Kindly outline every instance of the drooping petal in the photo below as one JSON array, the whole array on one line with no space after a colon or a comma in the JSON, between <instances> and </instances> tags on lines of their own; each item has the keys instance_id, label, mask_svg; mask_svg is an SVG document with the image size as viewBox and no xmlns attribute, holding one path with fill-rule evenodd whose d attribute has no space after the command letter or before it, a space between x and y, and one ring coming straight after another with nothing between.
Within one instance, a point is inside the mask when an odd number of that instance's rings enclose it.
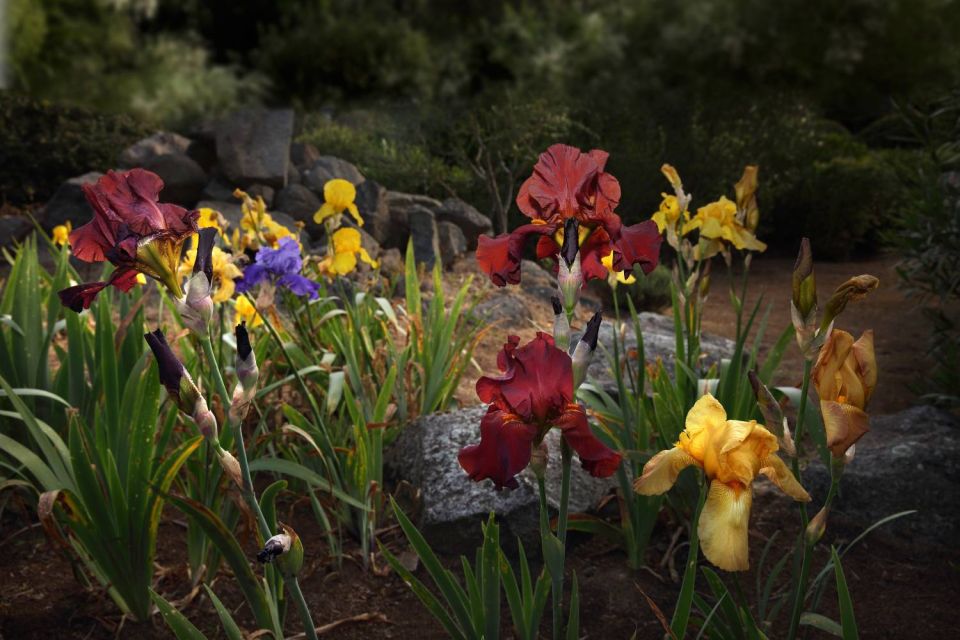
<instances>
[{"instance_id":1,"label":"drooping petal","mask_svg":"<svg viewBox=\"0 0 960 640\"><path fill-rule=\"evenodd\" d=\"M779 456L775 454L771 454L762 460L760 472L767 477L783 491L789 496L798 501L804 502L808 502L812 499L809 494L802 486Z\"/></svg>"},{"instance_id":2,"label":"drooping petal","mask_svg":"<svg viewBox=\"0 0 960 640\"><path fill-rule=\"evenodd\" d=\"M861 409L850 404L841 403L836 401L821 401L821 409L827 440L827 444L834 456L840 457L865 434L869 431L869 416Z\"/></svg>"},{"instance_id":3,"label":"drooping petal","mask_svg":"<svg viewBox=\"0 0 960 640\"><path fill-rule=\"evenodd\" d=\"M130 268L119 267L112 272L110 278L106 281L79 284L59 291L58 296L64 306L78 313L84 309L88 309L98 294L108 286L114 286L125 292L129 291L137 282L138 271Z\"/></svg>"},{"instance_id":4,"label":"drooping petal","mask_svg":"<svg viewBox=\"0 0 960 640\"><path fill-rule=\"evenodd\" d=\"M478 239L478 246L476 253L478 264L482 271L488 275L496 286L502 287L508 284L518 284L521 279L521 263L524 245L529 235L552 235L556 230L556 225L538 224L526 224L515 229L509 234L503 234L493 238L481 235Z\"/></svg>"},{"instance_id":5,"label":"drooping petal","mask_svg":"<svg viewBox=\"0 0 960 640\"><path fill-rule=\"evenodd\" d=\"M241 293L245 293L249 291L254 287L269 277L269 271L262 265L256 263L248 266L244 271L242 279L235 281L236 290Z\"/></svg>"},{"instance_id":6,"label":"drooping petal","mask_svg":"<svg viewBox=\"0 0 960 640\"><path fill-rule=\"evenodd\" d=\"M728 571L746 571L749 567L748 540L749 517L752 500L752 489L748 486L731 486L717 480L712 480L708 496L699 520L698 531L701 547L706 558L718 568Z\"/></svg>"},{"instance_id":7,"label":"drooping petal","mask_svg":"<svg viewBox=\"0 0 960 640\"><path fill-rule=\"evenodd\" d=\"M481 438L480 443L466 447L459 452L458 461L473 481L478 481L489 478L493 481L498 490L504 487L515 488L519 485L514 477L528 465L531 455L531 446L537 433L536 427L521 422L516 417L491 406L481 421Z\"/></svg>"},{"instance_id":8,"label":"drooping petal","mask_svg":"<svg viewBox=\"0 0 960 640\"><path fill-rule=\"evenodd\" d=\"M690 465L698 465L697 461L680 447L675 447L659 452L646 463L641 476L634 481L634 489L638 494L650 496L666 493L675 483L681 471Z\"/></svg>"},{"instance_id":9,"label":"drooping petal","mask_svg":"<svg viewBox=\"0 0 960 640\"><path fill-rule=\"evenodd\" d=\"M610 213L598 219L608 236L613 255L613 264L615 271L631 271L634 265L639 265L645 274L649 274L658 264L662 237L655 222L648 220L628 227L623 225L621 219L616 214Z\"/></svg>"},{"instance_id":10,"label":"drooping petal","mask_svg":"<svg viewBox=\"0 0 960 640\"><path fill-rule=\"evenodd\" d=\"M864 388L864 406L868 402L877 383L878 377L878 370L874 348L874 335L872 330L867 330L861 336L851 347L851 352L856 363L857 373Z\"/></svg>"},{"instance_id":11,"label":"drooping petal","mask_svg":"<svg viewBox=\"0 0 960 640\"><path fill-rule=\"evenodd\" d=\"M579 404L569 404L563 414L554 424L561 432L562 436L567 443L578 455L584 469L594 477L608 477L615 473L621 462L622 456L608 447L597 438L590 428L585 411Z\"/></svg>"},{"instance_id":12,"label":"drooping petal","mask_svg":"<svg viewBox=\"0 0 960 640\"><path fill-rule=\"evenodd\" d=\"M296 295L302 297L306 296L314 299L318 297L319 293L319 284L297 273L290 273L283 276L276 281L278 285L286 288Z\"/></svg>"},{"instance_id":13,"label":"drooping petal","mask_svg":"<svg viewBox=\"0 0 960 640\"><path fill-rule=\"evenodd\" d=\"M585 239L580 248L581 270L585 287L587 282L594 279L607 279L608 269L603 262L604 256L613 254L610 239L606 231L601 227L596 227ZM628 269L632 274L632 268Z\"/></svg>"}]
</instances>

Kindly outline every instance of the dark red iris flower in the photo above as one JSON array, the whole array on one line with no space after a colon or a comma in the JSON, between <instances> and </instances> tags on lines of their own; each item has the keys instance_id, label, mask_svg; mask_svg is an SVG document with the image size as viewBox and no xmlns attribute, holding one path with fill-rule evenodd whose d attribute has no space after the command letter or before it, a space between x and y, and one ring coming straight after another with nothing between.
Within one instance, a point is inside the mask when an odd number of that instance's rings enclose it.
<instances>
[{"instance_id":1,"label":"dark red iris flower","mask_svg":"<svg viewBox=\"0 0 960 640\"><path fill-rule=\"evenodd\" d=\"M74 230L69 238L73 254L85 262L110 262L116 266L108 281L81 284L60 291L59 295L64 305L76 311L88 308L97 294L110 284L126 292L135 284L137 273L143 273L163 283L179 298L182 294L176 272L183 242L198 231L197 223L198 213L175 205L159 202L159 195L164 183L155 173L140 169L122 172L109 171L94 184L83 184L84 195L95 212L90 222Z\"/></svg>"},{"instance_id":2,"label":"dark red iris flower","mask_svg":"<svg viewBox=\"0 0 960 640\"><path fill-rule=\"evenodd\" d=\"M618 271L630 270L637 264L647 274L658 264L661 238L655 223L649 220L630 226L624 226L620 218L614 211L620 200L621 192L618 180L604 170L608 155L605 151L595 150L585 153L569 145L555 144L541 154L532 174L521 186L516 201L521 212L532 219L531 223L516 228L513 232L492 238L480 236L476 257L480 266L497 286L520 283L520 263L526 240L533 235L538 235L537 258L555 259L560 249L557 236L566 219L576 218L585 236L580 244L581 266L584 282L596 278L606 278L607 270L601 263L602 258L613 252L613 268Z\"/></svg>"},{"instance_id":3,"label":"dark red iris flower","mask_svg":"<svg viewBox=\"0 0 960 640\"><path fill-rule=\"evenodd\" d=\"M568 354L555 347L553 337L539 331L535 339L520 348L518 336L510 336L498 356L498 366L503 373L500 377L480 377L476 386L479 399L491 405L481 422L481 439L479 444L468 446L460 451L458 458L461 465L473 480L492 479L497 488L518 486L515 478L530 462L532 445L540 442L550 428L560 428L562 436L578 455L584 468L595 477L607 477L615 473L622 457L602 443L590 429L584 408L574 402L572 362Z\"/></svg>"}]
</instances>

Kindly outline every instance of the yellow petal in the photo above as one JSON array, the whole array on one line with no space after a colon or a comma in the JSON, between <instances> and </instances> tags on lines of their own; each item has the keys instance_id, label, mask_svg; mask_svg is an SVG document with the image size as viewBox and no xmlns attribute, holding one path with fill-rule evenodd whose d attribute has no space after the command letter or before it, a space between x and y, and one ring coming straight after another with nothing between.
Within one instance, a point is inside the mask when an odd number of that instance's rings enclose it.
<instances>
[{"instance_id":1,"label":"yellow petal","mask_svg":"<svg viewBox=\"0 0 960 640\"><path fill-rule=\"evenodd\" d=\"M361 247L358 252L362 261L368 264L373 268L377 268L379 265L377 261L373 260L366 250Z\"/></svg>"},{"instance_id":2,"label":"yellow petal","mask_svg":"<svg viewBox=\"0 0 960 640\"><path fill-rule=\"evenodd\" d=\"M326 182L323 189L325 202L330 204L339 212L341 212L354 202L356 195L356 190L353 184L344 179L336 178Z\"/></svg>"},{"instance_id":3,"label":"yellow petal","mask_svg":"<svg viewBox=\"0 0 960 640\"><path fill-rule=\"evenodd\" d=\"M767 477L783 491L788 495L798 501L805 502L809 502L811 498L807 491L803 488L799 482L788 468L783 460L777 454L771 454L762 460L760 472Z\"/></svg>"},{"instance_id":4,"label":"yellow petal","mask_svg":"<svg viewBox=\"0 0 960 640\"><path fill-rule=\"evenodd\" d=\"M356 229L349 227L342 227L333 233L332 241L335 254L346 253L352 253L360 250L362 242L360 232Z\"/></svg>"},{"instance_id":5,"label":"yellow petal","mask_svg":"<svg viewBox=\"0 0 960 640\"><path fill-rule=\"evenodd\" d=\"M696 460L681 448L676 447L661 451L654 456L645 464L641 477L637 478L634 483L634 490L638 493L644 495L659 495L668 491L676 481L679 474L686 467L698 464Z\"/></svg>"},{"instance_id":6,"label":"yellow petal","mask_svg":"<svg viewBox=\"0 0 960 640\"><path fill-rule=\"evenodd\" d=\"M233 280L234 279L221 277L218 282L219 282L216 292L213 295L211 300L215 303L220 303L230 299L233 295L235 290L235 284Z\"/></svg>"},{"instance_id":7,"label":"yellow petal","mask_svg":"<svg viewBox=\"0 0 960 640\"><path fill-rule=\"evenodd\" d=\"M869 416L861 409L852 405L833 401L821 401L821 411L827 439L827 444L835 457L842 457L847 450L869 431Z\"/></svg>"},{"instance_id":8,"label":"yellow petal","mask_svg":"<svg viewBox=\"0 0 960 640\"><path fill-rule=\"evenodd\" d=\"M851 347L852 354L857 364L857 372L862 382L865 394L864 401L864 408L877 384L878 376L878 370L874 348L874 335L872 330L867 330L861 336Z\"/></svg>"},{"instance_id":9,"label":"yellow petal","mask_svg":"<svg viewBox=\"0 0 960 640\"><path fill-rule=\"evenodd\" d=\"M752 502L752 491L749 486L733 487L714 479L711 483L708 496L699 520L698 531L701 547L706 558L718 568L728 571L744 571L749 569L748 538L749 515Z\"/></svg>"},{"instance_id":10,"label":"yellow petal","mask_svg":"<svg viewBox=\"0 0 960 640\"><path fill-rule=\"evenodd\" d=\"M338 213L334 206L328 202L324 202L321 206L319 210L315 213L313 219L315 223L320 224L326 219Z\"/></svg>"},{"instance_id":11,"label":"yellow petal","mask_svg":"<svg viewBox=\"0 0 960 640\"><path fill-rule=\"evenodd\" d=\"M667 227L667 222L666 213L661 209L652 215L651 219L657 224L658 230L661 234Z\"/></svg>"},{"instance_id":12,"label":"yellow petal","mask_svg":"<svg viewBox=\"0 0 960 640\"><path fill-rule=\"evenodd\" d=\"M357 262L355 254L351 252L347 252L343 253L336 253L332 260L330 270L334 273L340 275L345 275L351 273L356 267Z\"/></svg>"},{"instance_id":13,"label":"yellow petal","mask_svg":"<svg viewBox=\"0 0 960 640\"><path fill-rule=\"evenodd\" d=\"M347 210L355 220L358 226L362 227L364 224L364 220L360 215L357 206L352 202L347 205Z\"/></svg>"},{"instance_id":14,"label":"yellow petal","mask_svg":"<svg viewBox=\"0 0 960 640\"><path fill-rule=\"evenodd\" d=\"M661 172L675 189L682 186L681 180L676 169L671 165L667 164L663 164L661 168Z\"/></svg>"}]
</instances>

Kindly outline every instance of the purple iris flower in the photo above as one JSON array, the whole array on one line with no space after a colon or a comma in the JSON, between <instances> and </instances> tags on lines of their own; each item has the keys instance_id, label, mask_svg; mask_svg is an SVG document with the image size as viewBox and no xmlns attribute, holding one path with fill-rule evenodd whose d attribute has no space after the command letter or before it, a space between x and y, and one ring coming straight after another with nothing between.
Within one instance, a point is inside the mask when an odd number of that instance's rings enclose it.
<instances>
[{"instance_id":1,"label":"purple iris flower","mask_svg":"<svg viewBox=\"0 0 960 640\"><path fill-rule=\"evenodd\" d=\"M280 239L278 249L263 247L256 254L255 262L245 270L243 278L237 281L236 286L239 292L244 293L265 280L271 280L278 286L287 288L296 295L317 298L319 285L300 274L302 263L299 244L292 238L287 237Z\"/></svg>"}]
</instances>

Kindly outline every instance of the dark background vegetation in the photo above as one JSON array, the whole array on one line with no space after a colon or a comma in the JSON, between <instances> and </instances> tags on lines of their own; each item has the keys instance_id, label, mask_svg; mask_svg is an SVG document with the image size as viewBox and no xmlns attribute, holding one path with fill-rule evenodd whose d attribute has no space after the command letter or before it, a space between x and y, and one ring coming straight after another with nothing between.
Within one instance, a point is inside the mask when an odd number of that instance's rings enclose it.
<instances>
[{"instance_id":1,"label":"dark background vegetation","mask_svg":"<svg viewBox=\"0 0 960 640\"><path fill-rule=\"evenodd\" d=\"M8 0L9 86L0 103L0 187L4 201L17 205L44 200L63 179L110 162L120 145L160 126L186 132L240 103L296 106L301 138L358 164L367 175L393 189L461 196L497 219L511 207L512 194L540 150L557 140L611 151L610 168L625 186L621 212L628 221L649 217L667 186L657 170L664 161L676 165L699 205L730 191L746 162L761 165L761 235L776 251L793 252L799 234L811 235L820 258L841 258L880 247L885 232L936 208L941 174L957 162L953 153L931 153L938 144L955 143L960 62L960 3L949 0L526 0ZM927 136L903 116L907 109L926 122Z\"/></svg>"}]
</instances>

